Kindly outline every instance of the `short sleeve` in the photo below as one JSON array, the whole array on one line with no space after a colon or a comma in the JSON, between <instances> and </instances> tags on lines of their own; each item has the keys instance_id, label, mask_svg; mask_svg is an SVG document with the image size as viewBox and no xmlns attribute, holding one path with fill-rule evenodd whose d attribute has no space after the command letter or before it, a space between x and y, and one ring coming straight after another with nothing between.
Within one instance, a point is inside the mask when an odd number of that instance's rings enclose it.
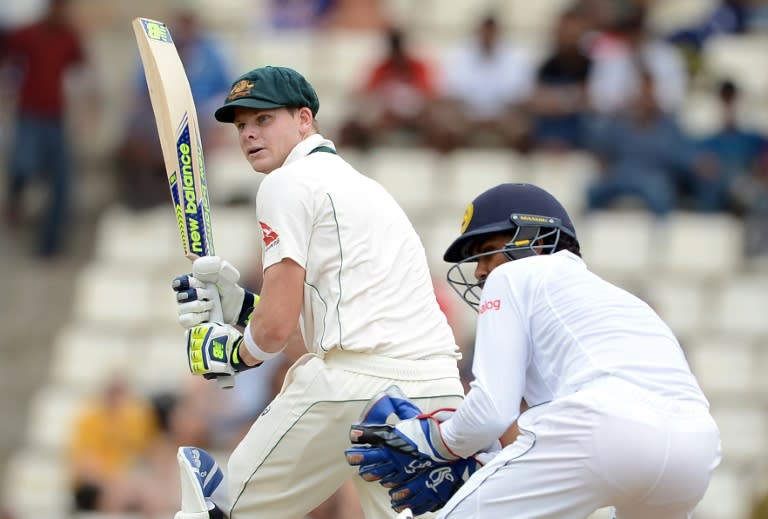
<instances>
[{"instance_id":1,"label":"short sleeve","mask_svg":"<svg viewBox=\"0 0 768 519\"><path fill-rule=\"evenodd\" d=\"M282 172L273 172L262 181L257 197L257 218L263 246L263 265L264 269L288 257L306 269L307 253L312 232L314 197L311 187L300 179Z\"/></svg>"}]
</instances>

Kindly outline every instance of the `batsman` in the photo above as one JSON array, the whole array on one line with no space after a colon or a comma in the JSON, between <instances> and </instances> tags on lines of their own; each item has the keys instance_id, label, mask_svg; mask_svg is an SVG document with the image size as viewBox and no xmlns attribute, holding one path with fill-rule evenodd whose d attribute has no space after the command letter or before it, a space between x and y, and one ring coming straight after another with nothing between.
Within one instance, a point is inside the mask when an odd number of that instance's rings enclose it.
<instances>
[{"instance_id":1,"label":"batsman","mask_svg":"<svg viewBox=\"0 0 768 519\"><path fill-rule=\"evenodd\" d=\"M259 232L262 240L263 285L259 295L250 293L238 284L239 271L227 261L214 255L195 260L191 272L173 280L180 322L185 329L189 368L196 375L212 378L253 369L277 356L292 337L300 336L308 350L287 372L282 389L230 455L226 470L221 470L206 452L189 446L178 451L183 481L182 509L175 519L226 517L233 519L300 519L334 493L346 480L353 478L367 519L395 517L386 488L365 483L345 461L350 425L370 413L369 398L397 385L424 412L456 407L464 397L457 364L460 354L448 322L438 306L422 243L406 215L386 189L354 168L338 154L333 143L317 132L318 96L308 81L294 69L268 66L249 71L235 81L223 105L215 113L216 120L234 125L241 151L253 170L266 175L258 188L254 221L243 226L243 233ZM209 322L216 290L224 316L221 322ZM371 414L382 422L389 415L378 408Z\"/></svg>"}]
</instances>

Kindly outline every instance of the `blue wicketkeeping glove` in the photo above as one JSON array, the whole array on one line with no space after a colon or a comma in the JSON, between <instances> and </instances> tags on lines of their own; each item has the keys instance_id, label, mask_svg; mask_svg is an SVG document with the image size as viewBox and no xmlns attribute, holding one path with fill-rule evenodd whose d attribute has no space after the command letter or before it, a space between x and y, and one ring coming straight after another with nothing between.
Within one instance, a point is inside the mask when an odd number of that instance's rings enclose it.
<instances>
[{"instance_id":1,"label":"blue wicketkeeping glove","mask_svg":"<svg viewBox=\"0 0 768 519\"><path fill-rule=\"evenodd\" d=\"M408 509L416 516L440 509L479 467L478 462L473 458L461 459L429 469L420 472L410 480L399 484L389 490L390 500L392 508L398 512Z\"/></svg>"},{"instance_id":2,"label":"blue wicketkeeping glove","mask_svg":"<svg viewBox=\"0 0 768 519\"><path fill-rule=\"evenodd\" d=\"M401 469L401 464L393 457L397 456L387 448L368 445L359 445L345 451L347 461L350 465L358 467L359 475L367 481L379 481L385 486L409 479L412 475L404 473ZM393 417L400 420L420 415L421 410L405 396L397 386L392 386L371 399L361 414L359 424L386 424L389 419Z\"/></svg>"},{"instance_id":3,"label":"blue wicketkeeping glove","mask_svg":"<svg viewBox=\"0 0 768 519\"><path fill-rule=\"evenodd\" d=\"M453 410L442 410L426 415L420 414L419 408L411 402L395 387L373 398L361 416L361 422L352 426L350 434L354 447L346 451L348 464L357 466L360 476L367 481L376 481L389 490L392 507L399 512L409 508L416 515L440 509L479 465L474 459L458 459L448 450L451 459L437 459L433 456L420 452L414 440L398 430L400 426L415 438L439 435L438 422L447 418ZM395 426L386 424L387 419L393 414L402 420ZM427 432L422 434L409 432L415 423L418 429Z\"/></svg>"}]
</instances>

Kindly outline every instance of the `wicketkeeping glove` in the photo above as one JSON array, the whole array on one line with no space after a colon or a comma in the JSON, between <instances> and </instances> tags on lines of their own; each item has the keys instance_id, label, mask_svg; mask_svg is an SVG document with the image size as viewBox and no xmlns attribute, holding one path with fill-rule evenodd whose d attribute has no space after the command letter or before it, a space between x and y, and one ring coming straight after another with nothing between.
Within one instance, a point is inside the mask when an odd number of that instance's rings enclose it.
<instances>
[{"instance_id":1,"label":"wicketkeeping glove","mask_svg":"<svg viewBox=\"0 0 768 519\"><path fill-rule=\"evenodd\" d=\"M240 274L234 266L217 256L204 256L194 261L192 273L179 276L172 281L172 288L176 294L178 317L180 324L186 329L211 320L211 313L215 296L214 291L218 292L221 303L223 321L227 324L245 326L256 304L258 304L259 296L246 290L238 284Z\"/></svg>"},{"instance_id":2,"label":"wicketkeeping glove","mask_svg":"<svg viewBox=\"0 0 768 519\"><path fill-rule=\"evenodd\" d=\"M359 475L366 481L378 481L384 486L393 485L411 478L412 474L403 470L402 463L396 458L397 454L384 446L359 445L345 451L347 462L353 466L357 466ZM419 408L409 400L405 396L397 386L392 386L385 391L378 394L370 400L362 412L358 424L386 424L390 418L404 419L417 416L421 412Z\"/></svg>"},{"instance_id":3,"label":"wicketkeeping glove","mask_svg":"<svg viewBox=\"0 0 768 519\"><path fill-rule=\"evenodd\" d=\"M240 358L240 349L243 339L242 334L232 326L220 323L205 323L186 330L187 351L190 370L194 375L201 375L208 379L215 378L220 375L233 375L238 372L255 367L246 365Z\"/></svg>"},{"instance_id":4,"label":"wicketkeeping glove","mask_svg":"<svg viewBox=\"0 0 768 519\"><path fill-rule=\"evenodd\" d=\"M424 463L431 461L440 463L457 460L459 456L453 453L443 441L438 424L447 418L453 411L452 409L441 409L428 414L420 414L415 417L401 421L395 425L383 424L356 424L351 427L350 436L353 443L377 445L386 445L400 453L411 457Z\"/></svg>"},{"instance_id":5,"label":"wicketkeeping glove","mask_svg":"<svg viewBox=\"0 0 768 519\"><path fill-rule=\"evenodd\" d=\"M394 387L373 398L361 417L361 422L352 426L350 434L352 442L355 446L345 452L350 465L357 466L360 476L367 481L378 481L383 487L388 488L392 507L397 513L410 508L414 515L419 515L442 508L447 501L480 465L474 458L465 459L437 460L420 452L416 446L393 431L406 422L423 422L428 428L430 421L438 422L446 419L454 411L442 410L426 415L420 414L419 408L402 395L398 388ZM397 417L405 420L394 426L383 423L394 413Z\"/></svg>"},{"instance_id":6,"label":"wicketkeeping glove","mask_svg":"<svg viewBox=\"0 0 768 519\"><path fill-rule=\"evenodd\" d=\"M474 458L468 458L458 460L432 468L421 471L408 481L399 484L389 490L390 503L394 511L401 512L409 508L414 516L436 511L443 507L464 483L480 466Z\"/></svg>"}]
</instances>

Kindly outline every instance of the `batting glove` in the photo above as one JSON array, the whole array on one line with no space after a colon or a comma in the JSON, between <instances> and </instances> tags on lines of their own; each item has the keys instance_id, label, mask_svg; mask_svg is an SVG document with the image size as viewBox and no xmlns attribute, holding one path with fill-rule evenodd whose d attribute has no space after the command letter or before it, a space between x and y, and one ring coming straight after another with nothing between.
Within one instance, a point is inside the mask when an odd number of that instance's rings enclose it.
<instances>
[{"instance_id":1,"label":"batting glove","mask_svg":"<svg viewBox=\"0 0 768 519\"><path fill-rule=\"evenodd\" d=\"M259 297L237 284L240 278L240 272L228 262L217 256L204 256L194 261L192 273L179 276L173 280L172 287L176 294L178 317L180 324L187 329L209 321L214 303L215 295L214 291L218 292L221 303L222 319L226 324L245 326L250 318L253 309L258 302Z\"/></svg>"},{"instance_id":2,"label":"batting glove","mask_svg":"<svg viewBox=\"0 0 768 519\"><path fill-rule=\"evenodd\" d=\"M190 370L194 375L201 375L208 380L223 375L233 375L238 372L255 367L246 365L240 357L240 349L243 339L242 334L232 326L220 323L205 323L186 330L187 351Z\"/></svg>"}]
</instances>

